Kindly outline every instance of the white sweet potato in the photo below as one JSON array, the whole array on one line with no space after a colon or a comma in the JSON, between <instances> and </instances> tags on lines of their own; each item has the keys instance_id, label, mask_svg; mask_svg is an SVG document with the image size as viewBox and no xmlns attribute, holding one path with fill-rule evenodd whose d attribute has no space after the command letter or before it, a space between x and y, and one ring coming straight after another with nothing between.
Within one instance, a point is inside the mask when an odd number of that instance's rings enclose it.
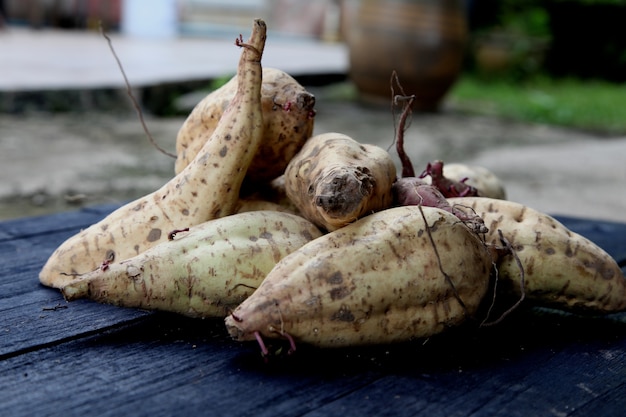
<instances>
[{"instance_id":1,"label":"white sweet potato","mask_svg":"<svg viewBox=\"0 0 626 417\"><path fill-rule=\"evenodd\" d=\"M283 71L273 68L263 68L263 80L261 90L261 102L263 117L263 136L257 154L250 164L246 180L255 183L263 183L281 175L292 157L296 154L313 132L315 111L315 96L310 93L292 77ZM177 158L174 172L179 173L192 161L215 129L225 110L237 91L238 80L236 75L223 86L209 94L197 104L179 130L176 142Z\"/></svg>"},{"instance_id":2,"label":"white sweet potato","mask_svg":"<svg viewBox=\"0 0 626 417\"><path fill-rule=\"evenodd\" d=\"M289 163L285 171L285 186L287 195L302 215L323 229L330 231L335 230L371 213L388 208L392 205L393 199L391 187L396 177L396 167L388 152L377 146L360 143L346 135L338 133L325 133L311 137Z\"/></svg>"},{"instance_id":3,"label":"white sweet potato","mask_svg":"<svg viewBox=\"0 0 626 417\"><path fill-rule=\"evenodd\" d=\"M450 213L431 207L405 206L377 212L314 240L279 261L256 291L224 320L231 337L240 341L285 337L292 341L292 349L298 341L323 347L351 346L397 342L433 335L462 322L476 311L487 289L492 261L488 249L473 232Z\"/></svg>"},{"instance_id":4,"label":"white sweet potato","mask_svg":"<svg viewBox=\"0 0 626 417\"><path fill-rule=\"evenodd\" d=\"M276 211L257 211L227 216L192 227L130 259L111 264L84 275L66 284L61 290L68 301L86 297L99 302L120 306L173 312L192 317L224 317L253 292L278 261L321 234L313 224L301 217Z\"/></svg>"},{"instance_id":5,"label":"white sweet potato","mask_svg":"<svg viewBox=\"0 0 626 417\"><path fill-rule=\"evenodd\" d=\"M499 235L499 230L510 244L522 264L524 275L524 290L526 299L538 305L580 312L599 313L608 313L626 310L626 279L616 261L601 248L586 238L570 230L552 217L516 202L478 197L464 197L448 199L458 210L464 207L473 211L483 219L489 231L486 235L486 241L495 246L502 246ZM510 252L504 252L497 261L500 288L518 296L522 294L520 286L521 274L515 258Z\"/></svg>"},{"instance_id":6,"label":"white sweet potato","mask_svg":"<svg viewBox=\"0 0 626 417\"><path fill-rule=\"evenodd\" d=\"M261 20L255 20L248 44L238 40L237 44L243 47L238 68L238 89L215 130L191 164L158 190L127 204L116 210L102 220L68 239L51 255L39 275L41 283L54 287L62 287L75 276L92 271L103 263L117 262L136 255L166 239L171 230L185 228L233 213L239 198L239 191L248 167L259 146L262 137L261 88L261 60L266 38L266 24Z\"/></svg>"}]
</instances>

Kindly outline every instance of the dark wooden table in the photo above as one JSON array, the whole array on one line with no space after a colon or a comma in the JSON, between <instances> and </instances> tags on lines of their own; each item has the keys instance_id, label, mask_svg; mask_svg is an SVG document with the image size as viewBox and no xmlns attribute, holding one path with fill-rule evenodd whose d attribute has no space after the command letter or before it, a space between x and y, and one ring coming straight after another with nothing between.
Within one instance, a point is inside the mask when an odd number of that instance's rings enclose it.
<instances>
[{"instance_id":1,"label":"dark wooden table","mask_svg":"<svg viewBox=\"0 0 626 417\"><path fill-rule=\"evenodd\" d=\"M470 325L425 341L357 349L322 350L301 346L294 356L280 355L264 362L255 343L243 344L229 340L221 320L194 320L170 314L123 309L82 300L66 304L59 291L39 285L37 275L45 260L62 241L110 212L114 206L103 206L54 215L0 222L0 416L182 415L233 416L465 416L626 416L626 314L616 314L605 317L580 317L542 309L520 309L498 326L479 329ZM626 261L626 224L559 217L564 224L599 244L622 264Z\"/></svg>"}]
</instances>

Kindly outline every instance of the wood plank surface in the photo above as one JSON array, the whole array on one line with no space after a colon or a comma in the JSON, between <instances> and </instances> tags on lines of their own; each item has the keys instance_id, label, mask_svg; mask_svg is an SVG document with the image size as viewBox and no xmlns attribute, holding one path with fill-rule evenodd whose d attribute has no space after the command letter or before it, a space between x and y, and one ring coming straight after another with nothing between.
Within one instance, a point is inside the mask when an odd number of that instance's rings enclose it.
<instances>
[{"instance_id":1,"label":"wood plank surface","mask_svg":"<svg viewBox=\"0 0 626 417\"><path fill-rule=\"evenodd\" d=\"M583 317L547 309L521 308L499 325L480 329L473 323L430 339L395 345L324 350L300 345L294 355L281 354L263 361L256 343L237 343L229 339L221 319L198 320L165 313L118 308L85 301L65 302L58 291L40 285L36 276L49 255L64 239L107 214L113 207L105 206L57 215L0 222L0 415L23 416L120 415L305 416L622 416L626 406L626 314L615 314L604 317ZM626 258L626 224L562 218L566 226L592 239L624 265Z\"/></svg>"}]
</instances>

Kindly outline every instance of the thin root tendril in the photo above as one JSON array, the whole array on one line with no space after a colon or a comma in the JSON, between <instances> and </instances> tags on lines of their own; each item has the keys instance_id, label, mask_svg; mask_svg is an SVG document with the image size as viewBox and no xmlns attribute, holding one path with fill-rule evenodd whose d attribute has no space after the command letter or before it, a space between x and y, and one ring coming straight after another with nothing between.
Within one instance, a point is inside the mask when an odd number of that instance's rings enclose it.
<instances>
[{"instance_id":1,"label":"thin root tendril","mask_svg":"<svg viewBox=\"0 0 626 417\"><path fill-rule=\"evenodd\" d=\"M269 351L266 346L259 331L255 331L254 334L255 337L261 349L262 355L265 357L269 355Z\"/></svg>"}]
</instances>

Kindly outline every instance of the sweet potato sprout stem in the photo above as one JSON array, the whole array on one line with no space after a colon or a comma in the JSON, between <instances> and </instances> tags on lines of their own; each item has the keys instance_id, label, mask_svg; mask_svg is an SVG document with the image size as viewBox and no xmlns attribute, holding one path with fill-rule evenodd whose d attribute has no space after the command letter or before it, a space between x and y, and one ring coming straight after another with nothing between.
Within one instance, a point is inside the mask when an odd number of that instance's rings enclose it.
<instances>
[{"instance_id":1,"label":"sweet potato sprout stem","mask_svg":"<svg viewBox=\"0 0 626 417\"><path fill-rule=\"evenodd\" d=\"M411 161L404 149L404 134L407 128L408 128L407 121L412 112L411 108L416 95L407 96L404 92L402 87L399 82L397 73L393 70L391 82L392 106L392 113L394 117L394 138L396 145L396 150L401 161L402 165L402 177L415 177L415 172ZM401 103L403 103L402 113L401 114L397 125L396 126L395 113L395 107ZM394 84L396 84L400 91L400 95L395 95Z\"/></svg>"}]
</instances>

